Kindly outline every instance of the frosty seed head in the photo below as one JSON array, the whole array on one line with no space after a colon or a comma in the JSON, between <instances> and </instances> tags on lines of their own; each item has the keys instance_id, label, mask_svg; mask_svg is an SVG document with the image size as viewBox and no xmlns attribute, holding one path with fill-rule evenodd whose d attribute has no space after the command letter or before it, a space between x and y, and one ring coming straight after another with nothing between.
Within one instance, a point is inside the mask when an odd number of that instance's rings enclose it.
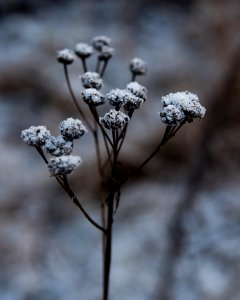
<instances>
[{"instance_id":1,"label":"frosty seed head","mask_svg":"<svg viewBox=\"0 0 240 300\"><path fill-rule=\"evenodd\" d=\"M71 118L67 118L67 119L61 122L59 128L61 132L61 134L64 138L65 140L72 141L79 138L84 134L88 131L87 130L80 120Z\"/></svg>"},{"instance_id":2,"label":"frosty seed head","mask_svg":"<svg viewBox=\"0 0 240 300\"><path fill-rule=\"evenodd\" d=\"M25 143L31 146L40 146L44 145L45 141L51 136L51 134L49 130L47 130L46 126L32 126L28 129L26 129L21 132L21 137Z\"/></svg>"},{"instance_id":3,"label":"frosty seed head","mask_svg":"<svg viewBox=\"0 0 240 300\"><path fill-rule=\"evenodd\" d=\"M184 113L175 106L173 105L169 105L165 107L164 107L162 111L161 110L160 115L162 122L168 125L175 125L178 123L176 122L181 122L185 117Z\"/></svg>"},{"instance_id":4,"label":"frosty seed head","mask_svg":"<svg viewBox=\"0 0 240 300\"><path fill-rule=\"evenodd\" d=\"M76 44L76 45L74 50L76 55L81 58L86 58L92 55L93 53L93 47L85 43L80 43Z\"/></svg>"},{"instance_id":5,"label":"frosty seed head","mask_svg":"<svg viewBox=\"0 0 240 300\"><path fill-rule=\"evenodd\" d=\"M98 57L99 57L100 60L107 60L111 58L112 57L115 50L114 48L107 46L103 46L100 53Z\"/></svg>"},{"instance_id":6,"label":"frosty seed head","mask_svg":"<svg viewBox=\"0 0 240 300\"><path fill-rule=\"evenodd\" d=\"M183 92L181 92L171 93L166 96L162 97L162 102L165 108L166 106L172 105L174 106L181 111L184 115L185 120L189 122L192 122L194 118L200 118L204 117L206 110L200 103L197 95L194 94L187 91Z\"/></svg>"},{"instance_id":7,"label":"frosty seed head","mask_svg":"<svg viewBox=\"0 0 240 300\"><path fill-rule=\"evenodd\" d=\"M123 104L123 108L127 111L132 111L136 109L139 109L142 105L144 102L143 98L141 98L135 95L130 92L129 92L127 97L126 97L124 102Z\"/></svg>"},{"instance_id":8,"label":"frosty seed head","mask_svg":"<svg viewBox=\"0 0 240 300\"><path fill-rule=\"evenodd\" d=\"M82 83L83 87L87 89L88 88L94 88L98 90L100 90L103 85L102 79L101 79L99 74L95 72L87 72L80 76Z\"/></svg>"},{"instance_id":9,"label":"frosty seed head","mask_svg":"<svg viewBox=\"0 0 240 300\"><path fill-rule=\"evenodd\" d=\"M147 70L147 66L146 62L139 58L133 58L129 66L132 73L136 75L145 75Z\"/></svg>"},{"instance_id":10,"label":"frosty seed head","mask_svg":"<svg viewBox=\"0 0 240 300\"><path fill-rule=\"evenodd\" d=\"M93 46L96 50L101 51L103 46L109 46L111 43L111 39L109 37L102 35L98 36L97 36L93 38L92 42Z\"/></svg>"},{"instance_id":11,"label":"frosty seed head","mask_svg":"<svg viewBox=\"0 0 240 300\"><path fill-rule=\"evenodd\" d=\"M65 64L66 65L71 64L74 60L74 54L72 50L68 49L65 49L57 51L57 60L61 63Z\"/></svg>"},{"instance_id":12,"label":"frosty seed head","mask_svg":"<svg viewBox=\"0 0 240 300\"><path fill-rule=\"evenodd\" d=\"M105 116L99 119L99 120L101 124L103 124L105 128L114 130L121 129L129 122L130 118L125 114L119 111L114 110L110 110L109 112L104 115Z\"/></svg>"},{"instance_id":13,"label":"frosty seed head","mask_svg":"<svg viewBox=\"0 0 240 300\"><path fill-rule=\"evenodd\" d=\"M143 86L138 83L139 82L133 81L135 82L130 82L127 86L127 90L131 91L130 92L136 96L142 98L145 102L147 98L147 89Z\"/></svg>"},{"instance_id":14,"label":"frosty seed head","mask_svg":"<svg viewBox=\"0 0 240 300\"><path fill-rule=\"evenodd\" d=\"M129 97L130 92L124 89L113 89L115 90L111 90L107 95L106 93L106 97L110 104L116 108L118 110L126 100L127 97Z\"/></svg>"},{"instance_id":15,"label":"frosty seed head","mask_svg":"<svg viewBox=\"0 0 240 300\"><path fill-rule=\"evenodd\" d=\"M65 175L70 173L75 169L82 163L82 159L78 156L75 156L70 155L66 156L61 156L54 158L50 159L48 166L50 176L54 176Z\"/></svg>"},{"instance_id":16,"label":"frosty seed head","mask_svg":"<svg viewBox=\"0 0 240 300\"><path fill-rule=\"evenodd\" d=\"M83 91L81 93L83 97L83 99L88 105L92 105L97 106L105 103L105 97L97 90L93 88L88 88L90 89L86 89Z\"/></svg>"},{"instance_id":17,"label":"frosty seed head","mask_svg":"<svg viewBox=\"0 0 240 300\"><path fill-rule=\"evenodd\" d=\"M73 149L73 143L72 141L68 141L63 138L61 135L57 137L51 136L46 140L44 146L43 145L43 150L50 154L54 156L58 156L67 155L71 154Z\"/></svg>"}]
</instances>

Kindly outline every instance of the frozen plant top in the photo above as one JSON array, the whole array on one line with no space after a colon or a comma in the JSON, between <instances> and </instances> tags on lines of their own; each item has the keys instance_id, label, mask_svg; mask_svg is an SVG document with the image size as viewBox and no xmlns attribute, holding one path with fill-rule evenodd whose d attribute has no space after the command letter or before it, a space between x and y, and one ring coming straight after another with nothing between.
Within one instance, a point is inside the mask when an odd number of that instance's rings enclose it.
<instances>
[{"instance_id":1,"label":"frozen plant top","mask_svg":"<svg viewBox=\"0 0 240 300\"><path fill-rule=\"evenodd\" d=\"M133 81L135 82L130 82L127 86L127 90L131 91L130 92L136 96L142 98L145 102L147 98L147 89L143 86L138 83L139 82Z\"/></svg>"},{"instance_id":2,"label":"frozen plant top","mask_svg":"<svg viewBox=\"0 0 240 300\"><path fill-rule=\"evenodd\" d=\"M51 136L50 137L46 139L45 143L43 146L43 150L50 154L54 156L68 155L72 153L73 147L73 142L71 141L66 141L61 135L57 137Z\"/></svg>"},{"instance_id":3,"label":"frozen plant top","mask_svg":"<svg viewBox=\"0 0 240 300\"><path fill-rule=\"evenodd\" d=\"M123 112L114 110L110 110L109 112L104 115L105 116L99 119L99 121L106 127L104 128L115 130L122 129L130 120L130 118L125 114Z\"/></svg>"},{"instance_id":4,"label":"frozen plant top","mask_svg":"<svg viewBox=\"0 0 240 300\"><path fill-rule=\"evenodd\" d=\"M47 130L46 126L32 126L28 129L26 129L21 132L21 137L25 143L31 146L39 146L37 147L44 145L45 141L51 136L51 134L49 130Z\"/></svg>"},{"instance_id":5,"label":"frozen plant top","mask_svg":"<svg viewBox=\"0 0 240 300\"><path fill-rule=\"evenodd\" d=\"M83 87L87 89L88 88L94 88L98 90L100 90L103 85L102 79L101 79L99 74L95 72L87 72L80 76L82 83Z\"/></svg>"},{"instance_id":6,"label":"frozen plant top","mask_svg":"<svg viewBox=\"0 0 240 300\"><path fill-rule=\"evenodd\" d=\"M74 54L72 50L68 49L65 49L57 51L57 59L59 62L67 65L72 63L74 60Z\"/></svg>"},{"instance_id":7,"label":"frozen plant top","mask_svg":"<svg viewBox=\"0 0 240 300\"><path fill-rule=\"evenodd\" d=\"M200 118L204 117L206 110L200 103L197 95L194 94L187 91L183 92L171 93L166 96L162 97L162 102L164 107L162 112L159 112L163 122L170 125L177 121L181 121L185 120L189 122L192 122L194 118Z\"/></svg>"},{"instance_id":8,"label":"frozen plant top","mask_svg":"<svg viewBox=\"0 0 240 300\"><path fill-rule=\"evenodd\" d=\"M101 51L103 46L109 46L111 43L111 39L109 37L102 35L98 36L97 36L93 38L92 42L93 46L96 50Z\"/></svg>"},{"instance_id":9,"label":"frozen plant top","mask_svg":"<svg viewBox=\"0 0 240 300\"><path fill-rule=\"evenodd\" d=\"M111 58L112 57L115 50L114 48L107 46L103 46L99 55L99 59L103 60L107 60Z\"/></svg>"},{"instance_id":10,"label":"frozen plant top","mask_svg":"<svg viewBox=\"0 0 240 300\"><path fill-rule=\"evenodd\" d=\"M116 108L118 110L121 106L126 100L129 95L130 92L124 89L114 89L105 95L110 104Z\"/></svg>"},{"instance_id":11,"label":"frozen plant top","mask_svg":"<svg viewBox=\"0 0 240 300\"><path fill-rule=\"evenodd\" d=\"M88 88L81 92L83 97L83 99L88 105L92 105L97 106L105 103L105 97L97 90L93 88Z\"/></svg>"},{"instance_id":12,"label":"frozen plant top","mask_svg":"<svg viewBox=\"0 0 240 300\"><path fill-rule=\"evenodd\" d=\"M78 156L75 156L70 155L66 156L62 156L54 158L51 158L48 165L50 176L54 176L65 175L70 173L78 167L82 163L82 159Z\"/></svg>"},{"instance_id":13,"label":"frozen plant top","mask_svg":"<svg viewBox=\"0 0 240 300\"><path fill-rule=\"evenodd\" d=\"M131 62L129 67L130 67L131 72L135 74L136 75L145 75L147 70L147 66L146 62L139 58L133 58Z\"/></svg>"},{"instance_id":14,"label":"frozen plant top","mask_svg":"<svg viewBox=\"0 0 240 300\"><path fill-rule=\"evenodd\" d=\"M125 91L127 92L124 103L123 104L123 108L127 111L132 111L136 109L139 109L142 105L144 103L144 99L140 97L135 95L129 91Z\"/></svg>"},{"instance_id":15,"label":"frozen plant top","mask_svg":"<svg viewBox=\"0 0 240 300\"><path fill-rule=\"evenodd\" d=\"M93 47L85 43L78 43L77 45L76 43L75 49L75 53L78 57L82 58L86 58L92 55L93 53Z\"/></svg>"},{"instance_id":16,"label":"frozen plant top","mask_svg":"<svg viewBox=\"0 0 240 300\"><path fill-rule=\"evenodd\" d=\"M67 119L61 122L59 128L64 139L71 141L79 138L87 132L87 130L80 120L72 118L67 118Z\"/></svg>"}]
</instances>

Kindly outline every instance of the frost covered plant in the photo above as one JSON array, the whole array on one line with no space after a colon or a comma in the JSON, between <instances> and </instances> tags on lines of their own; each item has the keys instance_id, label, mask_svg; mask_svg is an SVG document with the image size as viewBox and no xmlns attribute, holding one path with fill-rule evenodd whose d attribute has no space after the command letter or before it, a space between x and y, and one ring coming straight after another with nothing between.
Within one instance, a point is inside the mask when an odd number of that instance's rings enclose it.
<instances>
[{"instance_id":1,"label":"frost covered plant","mask_svg":"<svg viewBox=\"0 0 240 300\"><path fill-rule=\"evenodd\" d=\"M112 229L120 198L122 186L126 183L127 179L138 173L159 151L186 123L190 123L195 119L204 117L206 110L200 103L198 98L195 94L188 92L182 92L170 93L162 98L162 109L159 114L162 122L166 125L163 137L158 141L155 149L143 159L136 169L131 172L126 168L125 175L119 170L121 149L126 137L129 123L133 122L135 112L147 105L147 88L135 80L139 77L146 74L147 67L145 62L139 58L133 58L130 64L131 81L126 84L124 90L116 87L105 93L99 91L103 86L103 78L108 62L112 57L114 50L111 46L111 39L105 36L97 36L92 41L92 46L85 43L78 43L75 47L74 51L66 49L57 52L57 60L62 64L67 85L74 105L81 120L70 117L62 121L59 126L60 134L56 137L52 136L49 130L44 126L33 126L22 131L21 136L25 143L36 148L47 166L50 176L55 178L64 191L91 224L101 232L102 242L103 270L103 289L102 300L109 300L110 277L112 249ZM71 156L75 139L81 139L88 130L93 137L96 150L96 161L100 177L100 185L102 192L100 213L101 217L101 223L94 220L87 212L69 184L68 177L82 162L81 156ZM83 89L80 95L76 96L69 79L68 67L74 60L74 52L81 61L83 73L80 77ZM88 70L86 61L94 56L94 49L97 53L96 69ZM101 104L101 114L98 109ZM78 97L81 97L83 101L79 101ZM84 111L81 105L85 105ZM109 111L109 104L112 108Z\"/></svg>"}]
</instances>

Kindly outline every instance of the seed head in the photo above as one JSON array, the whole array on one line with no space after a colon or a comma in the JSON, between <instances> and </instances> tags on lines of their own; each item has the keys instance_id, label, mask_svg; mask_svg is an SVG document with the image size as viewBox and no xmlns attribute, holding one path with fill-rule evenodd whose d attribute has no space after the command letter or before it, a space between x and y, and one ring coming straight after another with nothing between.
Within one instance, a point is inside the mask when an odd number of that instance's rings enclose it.
<instances>
[{"instance_id":1,"label":"seed head","mask_svg":"<svg viewBox=\"0 0 240 300\"><path fill-rule=\"evenodd\" d=\"M102 79L101 79L99 74L95 72L87 72L80 76L82 83L83 87L87 89L88 88L94 88L98 90L100 90L103 85Z\"/></svg>"},{"instance_id":2,"label":"seed head","mask_svg":"<svg viewBox=\"0 0 240 300\"><path fill-rule=\"evenodd\" d=\"M57 51L57 60L61 63L66 65L71 64L74 60L74 54L72 50L68 49L65 49Z\"/></svg>"},{"instance_id":3,"label":"seed head","mask_svg":"<svg viewBox=\"0 0 240 300\"><path fill-rule=\"evenodd\" d=\"M131 72L136 75L145 75L147 70L147 66L146 62L139 58L133 58L131 62L129 67L130 67Z\"/></svg>"},{"instance_id":4,"label":"seed head","mask_svg":"<svg viewBox=\"0 0 240 300\"><path fill-rule=\"evenodd\" d=\"M31 146L40 146L44 145L45 141L51 136L51 134L49 130L47 130L46 126L32 126L28 129L26 129L21 132L21 137L25 143Z\"/></svg>"},{"instance_id":5,"label":"seed head","mask_svg":"<svg viewBox=\"0 0 240 300\"><path fill-rule=\"evenodd\" d=\"M85 43L78 43L77 45L76 43L75 49L75 53L78 57L82 58L86 58L92 55L93 53L93 47Z\"/></svg>"},{"instance_id":6,"label":"seed head","mask_svg":"<svg viewBox=\"0 0 240 300\"><path fill-rule=\"evenodd\" d=\"M87 130L80 120L71 118L67 118L67 119L61 122L59 128L61 132L61 134L64 138L65 140L72 141L79 138L87 132Z\"/></svg>"},{"instance_id":7,"label":"seed head","mask_svg":"<svg viewBox=\"0 0 240 300\"><path fill-rule=\"evenodd\" d=\"M147 89L143 86L138 83L139 82L133 81L135 82L130 82L127 86L127 90L131 91L130 92L136 96L142 98L145 102L147 98Z\"/></svg>"},{"instance_id":8,"label":"seed head","mask_svg":"<svg viewBox=\"0 0 240 300\"><path fill-rule=\"evenodd\" d=\"M111 58L112 57L115 50L114 48L107 46L103 46L100 53L98 57L99 57L100 60L107 60Z\"/></svg>"},{"instance_id":9,"label":"seed head","mask_svg":"<svg viewBox=\"0 0 240 300\"><path fill-rule=\"evenodd\" d=\"M81 92L83 99L88 105L92 105L97 106L105 103L105 97L97 90L93 88L88 88Z\"/></svg>"},{"instance_id":10,"label":"seed head","mask_svg":"<svg viewBox=\"0 0 240 300\"><path fill-rule=\"evenodd\" d=\"M123 104L123 108L127 111L132 111L136 109L139 109L142 105L144 102L143 98L141 98L137 96L130 92L128 92L128 94Z\"/></svg>"},{"instance_id":11,"label":"seed head","mask_svg":"<svg viewBox=\"0 0 240 300\"><path fill-rule=\"evenodd\" d=\"M92 42L93 46L96 50L101 51L103 46L109 46L111 43L111 39L109 37L102 35L98 36L97 36L93 38Z\"/></svg>"},{"instance_id":12,"label":"seed head","mask_svg":"<svg viewBox=\"0 0 240 300\"><path fill-rule=\"evenodd\" d=\"M170 104L170 105L167 106L163 108L164 109L160 112L160 116L163 123L170 125L175 125L178 123L176 122L181 122L185 117L184 113L175 106Z\"/></svg>"},{"instance_id":13,"label":"seed head","mask_svg":"<svg viewBox=\"0 0 240 300\"><path fill-rule=\"evenodd\" d=\"M115 90L111 90L107 95L106 93L106 97L110 104L116 108L116 110L120 110L119 109L129 96L130 92L125 89L113 89Z\"/></svg>"},{"instance_id":14,"label":"seed head","mask_svg":"<svg viewBox=\"0 0 240 300\"><path fill-rule=\"evenodd\" d=\"M50 154L54 156L58 156L67 155L71 154L73 149L73 142L71 141L65 140L61 135L57 137L51 136L46 140L44 146L43 145L43 150Z\"/></svg>"},{"instance_id":15,"label":"seed head","mask_svg":"<svg viewBox=\"0 0 240 300\"><path fill-rule=\"evenodd\" d=\"M50 159L50 161L48 165L50 176L54 176L65 175L70 173L75 169L82 163L82 160L79 156L75 156L69 155L67 156L61 156L54 158Z\"/></svg>"},{"instance_id":16,"label":"seed head","mask_svg":"<svg viewBox=\"0 0 240 300\"><path fill-rule=\"evenodd\" d=\"M104 117L100 118L100 123L101 123L106 127L104 128L115 130L121 129L128 123L130 119L127 115L122 112L114 110L110 110L109 112L104 115Z\"/></svg>"}]
</instances>

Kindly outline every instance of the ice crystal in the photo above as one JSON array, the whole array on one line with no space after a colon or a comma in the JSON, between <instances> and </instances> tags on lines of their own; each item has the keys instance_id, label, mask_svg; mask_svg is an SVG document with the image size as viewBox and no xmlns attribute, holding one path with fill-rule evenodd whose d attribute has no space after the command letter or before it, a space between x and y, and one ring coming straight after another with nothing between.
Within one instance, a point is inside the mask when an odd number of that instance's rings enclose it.
<instances>
[{"instance_id":1,"label":"ice crystal","mask_svg":"<svg viewBox=\"0 0 240 300\"><path fill-rule=\"evenodd\" d=\"M146 62L139 58L133 58L131 62L129 67L130 67L131 72L137 75L142 75L146 74L147 69L147 65Z\"/></svg>"},{"instance_id":2,"label":"ice crystal","mask_svg":"<svg viewBox=\"0 0 240 300\"><path fill-rule=\"evenodd\" d=\"M75 139L77 139L87 132L87 130L80 120L72 118L67 118L67 119L61 122L59 128L64 139L71 141Z\"/></svg>"},{"instance_id":3,"label":"ice crystal","mask_svg":"<svg viewBox=\"0 0 240 300\"><path fill-rule=\"evenodd\" d=\"M101 88L103 85L102 79L101 79L99 74L95 72L87 72L80 76L84 89L85 88L94 88L98 90L101 89Z\"/></svg>"},{"instance_id":4,"label":"ice crystal","mask_svg":"<svg viewBox=\"0 0 240 300\"><path fill-rule=\"evenodd\" d=\"M128 123L130 119L127 115L122 112L114 110L110 110L109 112L104 115L104 117L100 118L100 123L102 123L105 127L105 128L114 130L121 129Z\"/></svg>"},{"instance_id":5,"label":"ice crystal","mask_svg":"<svg viewBox=\"0 0 240 300\"><path fill-rule=\"evenodd\" d=\"M51 158L48 165L50 176L56 176L68 174L72 172L74 170L82 163L82 159L78 156L75 156L70 155L66 156L60 156L55 158Z\"/></svg>"},{"instance_id":6,"label":"ice crystal","mask_svg":"<svg viewBox=\"0 0 240 300\"><path fill-rule=\"evenodd\" d=\"M54 156L68 155L72 153L73 147L73 143L72 141L68 141L63 138L61 135L57 137L51 136L46 140L44 146L43 145L43 150L50 154Z\"/></svg>"},{"instance_id":7,"label":"ice crystal","mask_svg":"<svg viewBox=\"0 0 240 300\"><path fill-rule=\"evenodd\" d=\"M75 49L75 53L78 57L82 58L86 58L92 55L93 51L93 47L85 43L78 43L77 45L76 43Z\"/></svg>"},{"instance_id":8,"label":"ice crystal","mask_svg":"<svg viewBox=\"0 0 240 300\"><path fill-rule=\"evenodd\" d=\"M102 104L105 103L105 97L97 90L93 88L88 88L90 89L85 89L85 90L81 92L83 97L83 99L87 104L97 106Z\"/></svg>"},{"instance_id":9,"label":"ice crystal","mask_svg":"<svg viewBox=\"0 0 240 300\"><path fill-rule=\"evenodd\" d=\"M96 50L101 51L103 46L109 46L111 43L111 39L109 37L102 35L100 36L98 36L94 37L92 41L93 45L93 46Z\"/></svg>"},{"instance_id":10,"label":"ice crystal","mask_svg":"<svg viewBox=\"0 0 240 300\"><path fill-rule=\"evenodd\" d=\"M57 51L57 59L59 62L68 65L66 64L71 64L74 60L74 54L72 50L68 49L65 49Z\"/></svg>"},{"instance_id":11,"label":"ice crystal","mask_svg":"<svg viewBox=\"0 0 240 300\"><path fill-rule=\"evenodd\" d=\"M21 137L25 143L31 146L40 146L44 145L45 141L51 136L51 134L49 130L47 130L46 126L32 126L28 129L26 129L21 132Z\"/></svg>"},{"instance_id":12,"label":"ice crystal","mask_svg":"<svg viewBox=\"0 0 240 300\"><path fill-rule=\"evenodd\" d=\"M139 82L133 81L135 82L130 82L127 86L127 90L128 90L136 96L142 98L145 102L147 98L147 89L143 86L138 83Z\"/></svg>"}]
</instances>

